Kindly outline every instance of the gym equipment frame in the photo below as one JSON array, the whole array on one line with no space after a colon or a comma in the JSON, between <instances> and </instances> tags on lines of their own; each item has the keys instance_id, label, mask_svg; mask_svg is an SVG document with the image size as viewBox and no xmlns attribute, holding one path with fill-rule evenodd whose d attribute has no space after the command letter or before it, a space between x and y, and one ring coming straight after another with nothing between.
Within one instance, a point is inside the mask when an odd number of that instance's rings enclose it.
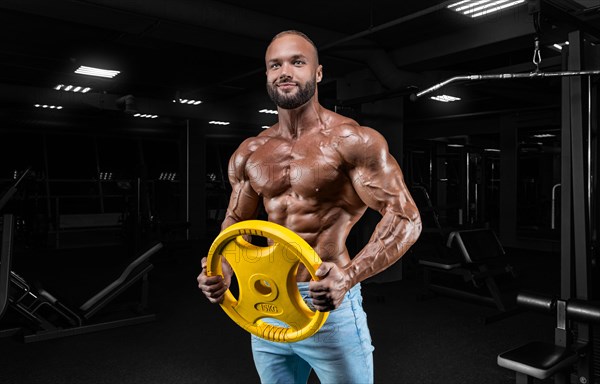
<instances>
[{"instance_id":1,"label":"gym equipment frame","mask_svg":"<svg viewBox=\"0 0 600 384\"><path fill-rule=\"evenodd\" d=\"M518 304L557 313L554 343L533 342L499 354L497 358L498 364L515 371L517 383L533 383L533 378L554 377L555 383L593 383L600 381L600 372L595 366L600 347L592 325L600 323L600 307L590 301L600 299L594 291L597 266L593 264L597 251L600 212L597 200L598 155L600 147L597 136L598 128L598 84L588 77L586 82L580 77L562 79L561 171L561 286L559 299L521 294ZM569 33L568 70L579 71L584 63L584 50L591 49L580 30Z\"/></svg>"},{"instance_id":2,"label":"gym equipment frame","mask_svg":"<svg viewBox=\"0 0 600 384\"><path fill-rule=\"evenodd\" d=\"M85 333L128 325L138 324L155 320L156 315L145 313L148 300L148 272L154 268L149 258L163 247L162 243L157 243L149 248L128 265L118 278L110 283L77 309L72 309L60 302L57 298L41 287L35 288L11 269L12 261L15 220L13 214L4 214L2 222L2 244L0 258L0 321L8 306L13 309L30 323L25 327L0 331L0 336L7 336L23 332L25 342L40 341L60 337ZM141 299L137 306L135 316L95 323L91 319L118 296L139 280L141 284ZM29 168L0 199L3 207L15 193L18 185L29 170Z\"/></svg>"},{"instance_id":3,"label":"gym equipment frame","mask_svg":"<svg viewBox=\"0 0 600 384\"><path fill-rule=\"evenodd\" d=\"M503 297L496 281L496 276L507 275L513 278L516 276L512 266L504 262L505 251L495 233L490 229L474 229L470 230L454 231L449 234L446 245L449 251L454 248L456 257L436 258L422 257L419 262L423 269L425 297L430 296L432 292L482 302L496 307L500 313L482 319L485 324L501 319L514 313L512 305ZM470 290L457 288L434 282L434 276L438 274L447 274L460 276L465 283L470 283L474 289ZM488 294L480 292L484 285ZM495 261L502 261L496 264Z\"/></svg>"}]
</instances>

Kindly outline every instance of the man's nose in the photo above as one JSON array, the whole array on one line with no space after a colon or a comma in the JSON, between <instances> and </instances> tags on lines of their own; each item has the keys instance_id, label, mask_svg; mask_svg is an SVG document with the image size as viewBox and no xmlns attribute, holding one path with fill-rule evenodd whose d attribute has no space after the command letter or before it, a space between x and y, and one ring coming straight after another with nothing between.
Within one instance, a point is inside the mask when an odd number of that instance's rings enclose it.
<instances>
[{"instance_id":1,"label":"man's nose","mask_svg":"<svg viewBox=\"0 0 600 384\"><path fill-rule=\"evenodd\" d=\"M287 78L291 77L291 74L290 65L286 63L285 63L281 65L280 75L280 79Z\"/></svg>"}]
</instances>

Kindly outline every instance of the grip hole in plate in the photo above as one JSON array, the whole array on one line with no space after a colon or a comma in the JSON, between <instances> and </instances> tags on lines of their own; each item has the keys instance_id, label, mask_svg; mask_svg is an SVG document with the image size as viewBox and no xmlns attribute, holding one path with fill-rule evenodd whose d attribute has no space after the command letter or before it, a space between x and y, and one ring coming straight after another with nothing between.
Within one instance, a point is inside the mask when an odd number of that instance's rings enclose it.
<instances>
[{"instance_id":1,"label":"grip hole in plate","mask_svg":"<svg viewBox=\"0 0 600 384\"><path fill-rule=\"evenodd\" d=\"M267 296L268 295L272 292L272 289L269 282L265 280L259 279L254 283L254 287L256 291L263 295Z\"/></svg>"}]
</instances>

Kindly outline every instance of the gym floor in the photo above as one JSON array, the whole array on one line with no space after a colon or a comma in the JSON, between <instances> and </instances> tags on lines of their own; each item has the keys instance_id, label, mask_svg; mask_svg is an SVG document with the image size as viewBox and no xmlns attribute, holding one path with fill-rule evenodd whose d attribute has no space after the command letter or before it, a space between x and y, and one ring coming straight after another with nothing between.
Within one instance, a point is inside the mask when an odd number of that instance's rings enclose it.
<instances>
[{"instance_id":1,"label":"gym floor","mask_svg":"<svg viewBox=\"0 0 600 384\"><path fill-rule=\"evenodd\" d=\"M232 322L219 307L209 304L197 290L195 282L200 256L188 250L166 249L154 259L155 268L151 273L151 307L158 317L155 322L28 344L16 338L0 338L0 384L50 384L57 383L117 384L259 383L253 364L248 334ZM462 383L514 383L514 373L496 365L496 355L533 339L553 341L554 320L551 316L529 312L523 312L486 325L481 319L495 313L494 309L480 304L442 296L421 300L422 279L415 263L406 260L404 266L404 280L386 283L367 283L363 285L364 302L373 338L376 383ZM554 293L559 288L558 255L508 250L509 260L520 274L512 284L512 288ZM79 281L54 295L65 294L75 302L76 285L101 273L93 266L88 273L70 272L59 265L52 274L46 265L57 264L46 259L37 266L43 269L50 288L60 290L59 281L65 282L65 276L79 276ZM92 249L77 252L78 258L96 259L100 265L108 250ZM317 379L311 376L310 383L318 383ZM71 268L73 263L65 256Z\"/></svg>"}]
</instances>

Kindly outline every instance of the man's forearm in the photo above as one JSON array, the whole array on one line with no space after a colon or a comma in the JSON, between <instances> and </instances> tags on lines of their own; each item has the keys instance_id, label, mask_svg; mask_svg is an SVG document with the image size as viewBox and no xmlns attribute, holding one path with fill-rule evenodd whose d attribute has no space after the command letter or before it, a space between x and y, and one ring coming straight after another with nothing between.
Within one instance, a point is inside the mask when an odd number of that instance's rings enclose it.
<instances>
[{"instance_id":1,"label":"man's forearm","mask_svg":"<svg viewBox=\"0 0 600 384\"><path fill-rule=\"evenodd\" d=\"M349 265L344 268L348 275L349 279L349 288L366 279L383 271L399 260L417 240L421 231L421 220L417 213L414 217L409 217L396 212L388 211L384 215L376 227L369 241L361 251L354 257Z\"/></svg>"},{"instance_id":2,"label":"man's forearm","mask_svg":"<svg viewBox=\"0 0 600 384\"><path fill-rule=\"evenodd\" d=\"M225 217L221 225L221 231L238 222L246 220L255 219L258 215L258 197L254 191L251 188L248 182L232 184L232 192L227 210L226 211Z\"/></svg>"},{"instance_id":3,"label":"man's forearm","mask_svg":"<svg viewBox=\"0 0 600 384\"><path fill-rule=\"evenodd\" d=\"M235 218L234 216L230 215L226 215L226 216L221 225L221 231L238 222L242 220L240 220Z\"/></svg>"}]
</instances>

